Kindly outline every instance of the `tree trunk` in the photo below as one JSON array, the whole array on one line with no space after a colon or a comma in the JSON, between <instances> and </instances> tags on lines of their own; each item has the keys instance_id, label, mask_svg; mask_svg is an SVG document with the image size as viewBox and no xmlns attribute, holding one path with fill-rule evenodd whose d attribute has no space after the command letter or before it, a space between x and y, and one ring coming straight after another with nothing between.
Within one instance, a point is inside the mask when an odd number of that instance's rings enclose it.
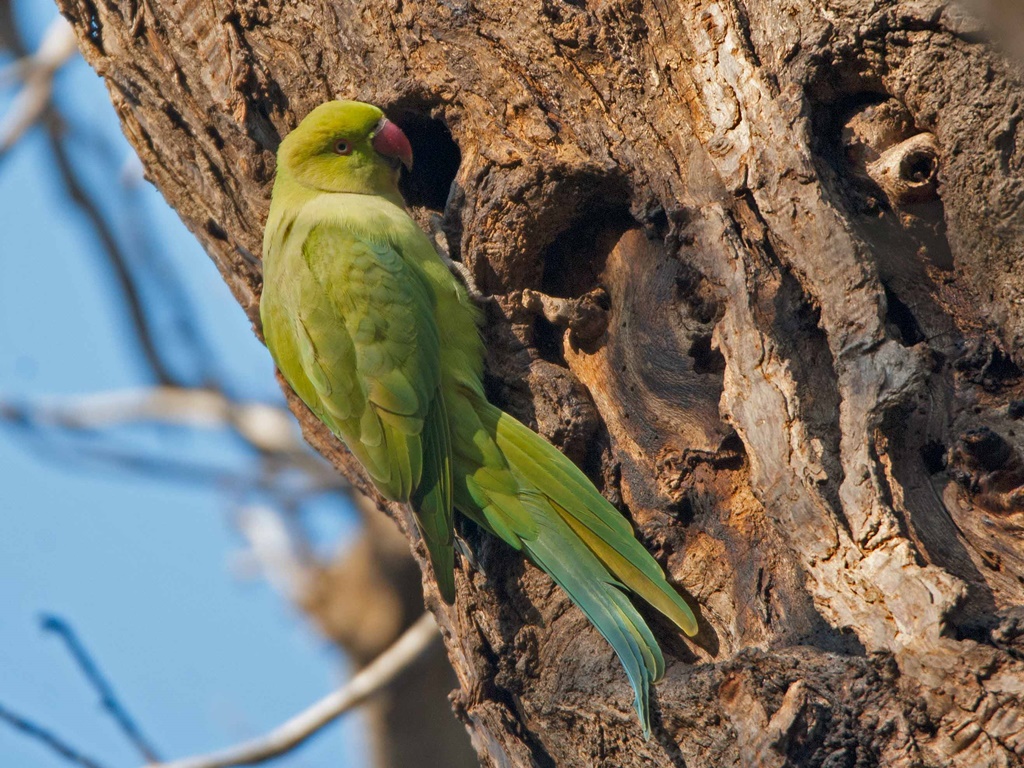
<instances>
[{"instance_id":1,"label":"tree trunk","mask_svg":"<svg viewBox=\"0 0 1024 768\"><path fill-rule=\"evenodd\" d=\"M563 448L634 521L640 537L701 611L701 634L690 644L653 618L668 655L668 673L654 694L654 736L643 741L625 677L608 646L548 578L492 538L465 529L479 563L459 562L457 604L448 609L424 583L461 685L453 700L484 763L495 766L1019 765L1024 754L1024 490L1024 380L1024 217L1024 92L1021 75L966 11L936 0L688 0L475 0L123 1L61 0L153 180L200 238L257 328L260 244L278 140L311 108L330 97L355 97L382 105L409 134L418 160L404 192L423 222L435 210L452 255L467 265L489 301L485 328L491 398ZM352 456L292 397L309 441L360 487L373 494ZM388 507L413 540L405 510Z\"/></svg>"}]
</instances>

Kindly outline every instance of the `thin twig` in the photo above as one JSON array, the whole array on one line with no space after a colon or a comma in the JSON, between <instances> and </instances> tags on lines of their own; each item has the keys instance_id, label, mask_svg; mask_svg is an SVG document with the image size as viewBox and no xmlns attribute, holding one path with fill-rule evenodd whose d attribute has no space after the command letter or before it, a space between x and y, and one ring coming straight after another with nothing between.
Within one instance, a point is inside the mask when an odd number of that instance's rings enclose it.
<instances>
[{"instance_id":1,"label":"thin twig","mask_svg":"<svg viewBox=\"0 0 1024 768\"><path fill-rule=\"evenodd\" d=\"M61 637L73 658L88 681L100 696L102 706L111 716L131 743L135 746L144 759L150 762L158 762L159 758L155 750L145 738L133 720L119 701L112 688L100 671L96 664L71 627L61 618L51 615L42 616L42 628L46 631L53 632Z\"/></svg>"},{"instance_id":2,"label":"thin twig","mask_svg":"<svg viewBox=\"0 0 1024 768\"><path fill-rule=\"evenodd\" d=\"M86 768L105 768L102 764L82 754L76 749L50 731L0 705L0 721L4 721L28 737L40 742L72 764Z\"/></svg>"},{"instance_id":3,"label":"thin twig","mask_svg":"<svg viewBox=\"0 0 1024 768\"><path fill-rule=\"evenodd\" d=\"M102 246L112 268L120 291L125 301L128 314L143 356L158 383L164 385L172 385L178 382L163 358L151 322L144 309L143 302L129 268L127 255L115 236L111 225L106 219L97 203L90 195L71 161L69 153L61 138L61 132L56 120L51 120L47 122L49 144L60 176L70 198L87 218Z\"/></svg>"},{"instance_id":4,"label":"thin twig","mask_svg":"<svg viewBox=\"0 0 1024 768\"><path fill-rule=\"evenodd\" d=\"M266 735L219 752L151 766L149 768L228 768L232 766L257 764L274 758L298 746L321 729L383 688L420 656L438 636L437 628L431 613L425 613L390 647L352 678L350 682L340 690L333 692Z\"/></svg>"},{"instance_id":5,"label":"thin twig","mask_svg":"<svg viewBox=\"0 0 1024 768\"><path fill-rule=\"evenodd\" d=\"M67 470L132 472L167 482L186 483L197 486L212 486L218 489L258 489L269 494L272 498L297 502L326 493L350 493L350 487L338 473L330 471L329 465L322 465L313 453L273 456L270 462L257 462L255 466L237 471L228 466L213 464L209 461L180 461L163 455L143 453L137 444L108 448L101 442L109 437L103 433L85 440L84 433L62 433L47 429L33 420L30 413L0 402L0 426L8 427L24 446L42 461L53 464ZM278 477L282 482L274 484Z\"/></svg>"},{"instance_id":6,"label":"thin twig","mask_svg":"<svg viewBox=\"0 0 1024 768\"><path fill-rule=\"evenodd\" d=\"M151 313L169 316L161 325L162 335L166 336L165 344L173 343L184 350L191 361L196 383L205 388L226 389L227 382L220 365L220 357L213 348L200 320L201 316L178 268L168 254L166 233L161 233L148 216L142 192L147 183L142 163L137 154L131 153L129 161L120 161L118 175L121 182L118 222L123 233L127 253L133 257L134 278L150 303L156 300L160 307L148 307Z\"/></svg>"}]
</instances>

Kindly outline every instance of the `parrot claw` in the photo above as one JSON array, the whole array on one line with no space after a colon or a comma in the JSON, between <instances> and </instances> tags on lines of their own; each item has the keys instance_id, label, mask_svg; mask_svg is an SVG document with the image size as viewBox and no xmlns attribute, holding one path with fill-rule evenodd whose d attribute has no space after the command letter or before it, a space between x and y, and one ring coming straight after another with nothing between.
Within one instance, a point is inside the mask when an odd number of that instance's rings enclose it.
<instances>
[{"instance_id":1,"label":"parrot claw","mask_svg":"<svg viewBox=\"0 0 1024 768\"><path fill-rule=\"evenodd\" d=\"M429 222L432 240L439 255L452 274L462 283L471 299L479 304L491 301L492 297L483 294L476 285L471 273L466 265L451 258L442 216L435 213L430 215Z\"/></svg>"},{"instance_id":2,"label":"parrot claw","mask_svg":"<svg viewBox=\"0 0 1024 768\"><path fill-rule=\"evenodd\" d=\"M455 548L460 554L470 565L473 569L479 572L486 577L486 574L473 553L467 541L456 533L454 541Z\"/></svg>"},{"instance_id":3,"label":"parrot claw","mask_svg":"<svg viewBox=\"0 0 1024 768\"><path fill-rule=\"evenodd\" d=\"M483 304L487 302L493 301L493 297L484 294L478 289L472 276L468 268L465 264L453 260L446 256L442 257L450 271L463 283L468 295L471 299L479 304Z\"/></svg>"},{"instance_id":4,"label":"parrot claw","mask_svg":"<svg viewBox=\"0 0 1024 768\"><path fill-rule=\"evenodd\" d=\"M430 213L428 219L430 231L430 235L439 254L444 258L450 260L450 249L447 240L447 236L444 227L444 217L436 213Z\"/></svg>"}]
</instances>

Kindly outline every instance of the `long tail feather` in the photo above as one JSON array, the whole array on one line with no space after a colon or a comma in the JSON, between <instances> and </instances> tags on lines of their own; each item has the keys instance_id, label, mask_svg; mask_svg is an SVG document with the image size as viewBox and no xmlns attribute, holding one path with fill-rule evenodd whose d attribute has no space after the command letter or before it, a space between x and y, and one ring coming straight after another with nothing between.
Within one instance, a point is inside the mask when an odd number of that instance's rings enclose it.
<instances>
[{"instance_id":1,"label":"long tail feather","mask_svg":"<svg viewBox=\"0 0 1024 768\"><path fill-rule=\"evenodd\" d=\"M657 643L645 622L617 583L602 564L572 532L558 514L546 504L532 504L540 530L536 539L524 540L524 547L533 561L553 578L609 643L620 659L634 692L634 704L646 738L650 733L649 696L651 683L660 678L664 671L664 659Z\"/></svg>"},{"instance_id":2,"label":"long tail feather","mask_svg":"<svg viewBox=\"0 0 1024 768\"><path fill-rule=\"evenodd\" d=\"M483 399L469 392L456 422L456 477L465 479L456 485L455 504L461 511L516 548L521 549L562 588L612 646L624 668L635 695L635 706L646 736L650 730L649 698L651 684L664 673L664 657L649 627L629 599L627 592L635 592L692 636L698 630L694 615L680 595L669 585L659 564L635 537L631 525L597 490L575 465L541 437Z\"/></svg>"},{"instance_id":3,"label":"long tail feather","mask_svg":"<svg viewBox=\"0 0 1024 768\"><path fill-rule=\"evenodd\" d=\"M426 421L423 435L424 453L427 458L423 466L421 482L411 499L417 523L426 546L441 597L448 604L454 603L455 597L454 568L454 539L452 513L452 493L450 437L447 416L443 399L439 396L432 407L440 410L440 414L432 414Z\"/></svg>"},{"instance_id":4,"label":"long tail feather","mask_svg":"<svg viewBox=\"0 0 1024 768\"><path fill-rule=\"evenodd\" d=\"M693 612L676 590L668 583L662 568L637 539L629 523L593 486L582 472L559 451L512 417L487 403L480 418L489 427L493 425L495 439L515 473L527 479L543 496L547 497L572 530L620 581L671 620L687 635L694 636L699 628Z\"/></svg>"}]
</instances>

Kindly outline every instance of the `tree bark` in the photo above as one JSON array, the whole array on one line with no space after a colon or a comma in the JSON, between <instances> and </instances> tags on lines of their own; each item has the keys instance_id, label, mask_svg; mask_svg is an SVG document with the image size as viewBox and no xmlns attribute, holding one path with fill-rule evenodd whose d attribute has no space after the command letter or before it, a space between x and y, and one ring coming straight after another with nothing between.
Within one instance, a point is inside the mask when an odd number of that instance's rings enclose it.
<instances>
[{"instance_id":1,"label":"tree bark","mask_svg":"<svg viewBox=\"0 0 1024 768\"><path fill-rule=\"evenodd\" d=\"M955 5L933 0L689 0L471 0L127 1L61 0L152 179L206 247L258 331L260 243L278 141L309 109L328 98L355 97L382 105L410 135L418 160L404 190L421 221L436 211L449 248L490 297L484 325L491 397L576 459L635 523L640 537L701 610L701 633L691 644L651 617L668 654L668 673L654 694L654 737L642 740L625 677L609 648L548 578L497 542L467 529L478 564L459 562L457 605L441 605L428 575L424 584L461 685L453 700L485 765L1019 766L1024 754L1024 490L1024 379L1024 216L1024 78L975 18ZM411 532L407 511L381 502L343 447L292 397L309 441Z\"/></svg>"}]
</instances>

